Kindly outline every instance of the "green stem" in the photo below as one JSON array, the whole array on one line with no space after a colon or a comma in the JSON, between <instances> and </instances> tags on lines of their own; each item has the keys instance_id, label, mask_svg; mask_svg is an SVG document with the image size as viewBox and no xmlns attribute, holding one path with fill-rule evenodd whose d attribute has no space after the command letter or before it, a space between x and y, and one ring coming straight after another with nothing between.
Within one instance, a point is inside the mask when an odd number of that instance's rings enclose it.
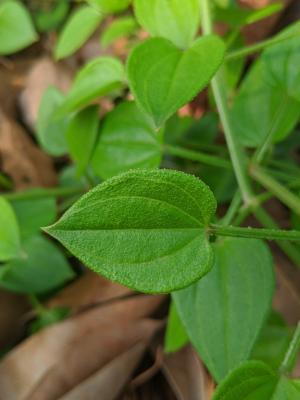
<instances>
[{"instance_id":1,"label":"green stem","mask_svg":"<svg viewBox=\"0 0 300 400\"><path fill-rule=\"evenodd\" d=\"M46 309L35 294L29 294L28 297L29 300L34 310L35 310L38 315L42 315L46 310Z\"/></svg>"},{"instance_id":2,"label":"green stem","mask_svg":"<svg viewBox=\"0 0 300 400\"><path fill-rule=\"evenodd\" d=\"M277 240L281 240L300 241L300 231L291 230L271 229L260 228L227 226L211 224L208 229L209 234L216 235L234 237L251 238L256 239Z\"/></svg>"},{"instance_id":3,"label":"green stem","mask_svg":"<svg viewBox=\"0 0 300 400\"><path fill-rule=\"evenodd\" d=\"M241 49L233 51L227 54L226 59L226 61L235 59L248 56L263 50L273 45L275 45L289 39L296 37L300 34L300 32L293 32L292 34L282 35L271 38Z\"/></svg>"},{"instance_id":4,"label":"green stem","mask_svg":"<svg viewBox=\"0 0 300 400\"><path fill-rule=\"evenodd\" d=\"M221 223L221 224L226 226L231 224L236 214L240 208L241 206L242 200L241 195L239 191L237 191L233 198L233 199L227 211L226 215L222 218Z\"/></svg>"},{"instance_id":5,"label":"green stem","mask_svg":"<svg viewBox=\"0 0 300 400\"><path fill-rule=\"evenodd\" d=\"M299 267L300 267L300 249L291 243L286 241L277 241L277 244L281 249L290 259L293 263ZM278 229L279 227L278 225L268 213L261 207L256 209L252 210L254 215L261 224L266 227L270 229Z\"/></svg>"},{"instance_id":6,"label":"green stem","mask_svg":"<svg viewBox=\"0 0 300 400\"><path fill-rule=\"evenodd\" d=\"M291 341L288 349L286 353L283 361L280 367L280 372L283 374L287 374L292 372L295 362L297 356L300 348L300 322L298 322L298 324L294 333L293 337Z\"/></svg>"},{"instance_id":7,"label":"green stem","mask_svg":"<svg viewBox=\"0 0 300 400\"><path fill-rule=\"evenodd\" d=\"M224 86L221 79L221 75L218 73L212 81L212 88L215 100L223 127L224 132L230 156L238 184L240 188L243 199L246 204L251 203L253 195L250 182L248 178L246 169L247 159L242 147L238 141L236 135L234 134L229 116L229 111L227 105L227 100L224 91ZM211 0L202 0L202 24L204 35L210 35L213 31L212 21L210 12Z\"/></svg>"},{"instance_id":8,"label":"green stem","mask_svg":"<svg viewBox=\"0 0 300 400\"><path fill-rule=\"evenodd\" d=\"M57 197L59 198L71 196L77 194L81 194L85 192L85 188L81 187L74 187L70 188L66 187L56 187L58 188L40 189L30 190L21 192L5 193L1 194L1 196L8 200L30 200L51 197Z\"/></svg>"},{"instance_id":9,"label":"green stem","mask_svg":"<svg viewBox=\"0 0 300 400\"><path fill-rule=\"evenodd\" d=\"M231 169L231 163L230 161L220 157L200 152L183 148L178 146L166 145L164 147L165 153L182 158L187 159L194 161L198 161L208 165L214 166L222 168Z\"/></svg>"},{"instance_id":10,"label":"green stem","mask_svg":"<svg viewBox=\"0 0 300 400\"><path fill-rule=\"evenodd\" d=\"M266 173L263 169L256 165L252 165L250 169L250 173L252 177L266 189L270 191L275 196L280 200L287 206L297 214L300 215L300 198L293 193L287 189L280 183Z\"/></svg>"}]
</instances>

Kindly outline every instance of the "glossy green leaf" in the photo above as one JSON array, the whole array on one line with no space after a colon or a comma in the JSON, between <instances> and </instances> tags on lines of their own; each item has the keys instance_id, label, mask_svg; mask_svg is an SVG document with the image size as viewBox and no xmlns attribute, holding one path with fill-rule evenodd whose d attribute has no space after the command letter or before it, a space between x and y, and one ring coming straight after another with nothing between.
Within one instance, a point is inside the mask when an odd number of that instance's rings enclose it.
<instances>
[{"instance_id":1,"label":"glossy green leaf","mask_svg":"<svg viewBox=\"0 0 300 400\"><path fill-rule=\"evenodd\" d=\"M111 23L101 36L100 42L102 47L106 48L120 38L129 36L133 34L137 29L138 25L133 17L124 17L116 20Z\"/></svg>"},{"instance_id":2,"label":"glossy green leaf","mask_svg":"<svg viewBox=\"0 0 300 400\"><path fill-rule=\"evenodd\" d=\"M33 236L24 242L22 249L23 253L19 259L15 259L0 267L0 287L19 293L42 293L56 288L72 278L74 274L63 254L55 245L41 236Z\"/></svg>"},{"instance_id":3,"label":"glossy green leaf","mask_svg":"<svg viewBox=\"0 0 300 400\"><path fill-rule=\"evenodd\" d=\"M161 37L171 40L177 47L184 48L191 44L199 28L200 22L200 0L167 0L135 0L134 3L135 14L140 25L154 37Z\"/></svg>"},{"instance_id":4,"label":"glossy green leaf","mask_svg":"<svg viewBox=\"0 0 300 400\"><path fill-rule=\"evenodd\" d=\"M67 57L71 55L79 49L89 38L99 25L103 17L99 11L93 7L87 6L82 6L73 13L70 18L67 22L59 37L57 44L55 48L55 59L61 59Z\"/></svg>"},{"instance_id":5,"label":"glossy green leaf","mask_svg":"<svg viewBox=\"0 0 300 400\"><path fill-rule=\"evenodd\" d=\"M90 4L96 7L102 12L106 14L117 13L121 12L125 10L129 7L132 0L87 0Z\"/></svg>"},{"instance_id":6,"label":"glossy green leaf","mask_svg":"<svg viewBox=\"0 0 300 400\"><path fill-rule=\"evenodd\" d=\"M21 2L12 0L10 1L4 1L0 6L0 55L10 55L32 44L37 40L37 36L29 14L25 6L23 6Z\"/></svg>"},{"instance_id":7,"label":"glossy green leaf","mask_svg":"<svg viewBox=\"0 0 300 400\"><path fill-rule=\"evenodd\" d=\"M77 165L77 173L79 176L83 174L89 163L94 150L98 134L99 116L99 106L90 106L76 114L71 120L67 132L67 140L71 157Z\"/></svg>"},{"instance_id":8,"label":"glossy green leaf","mask_svg":"<svg viewBox=\"0 0 300 400\"><path fill-rule=\"evenodd\" d=\"M56 118L55 114L66 98L60 91L53 87L49 87L44 93L39 108L37 124L37 137L42 148L51 155L56 156L60 156L66 154L68 150L66 139L66 133L68 122L68 118Z\"/></svg>"},{"instance_id":9,"label":"glossy green leaf","mask_svg":"<svg viewBox=\"0 0 300 400\"><path fill-rule=\"evenodd\" d=\"M13 209L9 203L2 197L0 197L0 261L6 261L19 256L20 254L20 235L18 223Z\"/></svg>"},{"instance_id":10,"label":"glossy green leaf","mask_svg":"<svg viewBox=\"0 0 300 400\"><path fill-rule=\"evenodd\" d=\"M19 226L22 239L25 239L31 236L35 235L39 232L41 227L48 225L54 222L56 218L57 209L56 208L56 200L52 197L47 198L23 199L15 200L10 202L13 208L16 215ZM40 189L33 189L27 192L30 193L38 193Z\"/></svg>"},{"instance_id":11,"label":"glossy green leaf","mask_svg":"<svg viewBox=\"0 0 300 400\"><path fill-rule=\"evenodd\" d=\"M70 251L92 269L110 279L140 291L149 293L168 292L187 286L204 276L212 266L212 250L207 237L206 228L209 221L215 212L216 206L215 200L209 188L194 176L171 170L134 170L115 177L96 187L72 206L57 223L45 230L56 238Z\"/></svg>"},{"instance_id":12,"label":"glossy green leaf","mask_svg":"<svg viewBox=\"0 0 300 400\"><path fill-rule=\"evenodd\" d=\"M209 82L221 64L224 56L224 44L217 36L207 36L196 40L189 49L182 51L175 47L172 43L165 39L161 38L150 39L139 45L134 49L129 57L128 62L127 69L130 87L140 107L149 115L153 118L157 127L159 127L173 114L181 107L193 99Z\"/></svg>"},{"instance_id":13,"label":"glossy green leaf","mask_svg":"<svg viewBox=\"0 0 300 400\"><path fill-rule=\"evenodd\" d=\"M170 353L175 352L179 350L186 345L189 341L188 334L187 336L186 330L182 323L178 313L174 302L172 300L169 311L168 322L165 337L165 342L164 349L166 353Z\"/></svg>"},{"instance_id":14,"label":"glossy green leaf","mask_svg":"<svg viewBox=\"0 0 300 400\"><path fill-rule=\"evenodd\" d=\"M262 241L255 240L231 238L218 241L214 244L215 264L211 272L206 275L203 279L187 289L174 293L173 297L181 318L187 330L188 335L214 378L219 382L234 368L249 357L259 333L270 310L274 286L273 267L271 253Z\"/></svg>"},{"instance_id":15,"label":"glossy green leaf","mask_svg":"<svg viewBox=\"0 0 300 400\"><path fill-rule=\"evenodd\" d=\"M286 137L291 131L299 120L300 114L300 102L290 96L281 84L270 84L270 75L267 67L261 59L253 67L244 81L237 97L234 102L232 113L232 118L234 126L234 132L236 132L240 140L245 146L252 147L256 147L262 144L267 135L274 130L274 142L280 141Z\"/></svg>"},{"instance_id":16,"label":"glossy green leaf","mask_svg":"<svg viewBox=\"0 0 300 400\"><path fill-rule=\"evenodd\" d=\"M101 127L98 143L92 161L92 166L97 175L105 179L109 178L127 170L139 168L147 169L151 169L159 167L161 159L161 154L162 150L158 134L155 130L151 120L141 112L133 102L125 102L116 107L113 111L108 114Z\"/></svg>"},{"instance_id":17,"label":"glossy green leaf","mask_svg":"<svg viewBox=\"0 0 300 400\"><path fill-rule=\"evenodd\" d=\"M264 362L268 365L275 369L278 369L288 349L290 343L292 339L294 328L287 326L281 317L277 313L273 312L266 323L261 332L256 343L251 355L251 359L259 360Z\"/></svg>"},{"instance_id":18,"label":"glossy green leaf","mask_svg":"<svg viewBox=\"0 0 300 400\"><path fill-rule=\"evenodd\" d=\"M213 397L213 400L275 400L298 400L300 397L300 381L294 380L290 380L285 377L281 377L265 364L258 361L250 361L245 363L231 373L218 388Z\"/></svg>"},{"instance_id":19,"label":"glossy green leaf","mask_svg":"<svg viewBox=\"0 0 300 400\"><path fill-rule=\"evenodd\" d=\"M111 57L100 57L93 60L83 67L77 75L72 87L60 109L56 114L57 118L84 107L97 98L122 87L125 77L124 68L120 61Z\"/></svg>"}]
</instances>

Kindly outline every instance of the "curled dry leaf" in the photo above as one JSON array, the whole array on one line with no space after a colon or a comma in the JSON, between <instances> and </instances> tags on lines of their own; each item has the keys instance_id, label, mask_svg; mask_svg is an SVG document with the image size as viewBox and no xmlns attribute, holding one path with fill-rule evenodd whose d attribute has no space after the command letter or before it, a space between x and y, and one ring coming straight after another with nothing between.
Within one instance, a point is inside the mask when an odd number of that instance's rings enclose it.
<instances>
[{"instance_id":1,"label":"curled dry leaf","mask_svg":"<svg viewBox=\"0 0 300 400\"><path fill-rule=\"evenodd\" d=\"M72 74L66 66L55 62L48 57L44 57L37 60L29 71L24 84L25 87L20 97L20 104L24 120L33 131L36 124L38 112L42 96L46 89L50 86L54 86L66 94L71 85Z\"/></svg>"},{"instance_id":2,"label":"curled dry leaf","mask_svg":"<svg viewBox=\"0 0 300 400\"><path fill-rule=\"evenodd\" d=\"M31 187L48 186L55 185L56 177L51 158L41 151L31 140L21 126L11 119L0 110L0 156L1 168L5 173L11 177L17 189L23 189Z\"/></svg>"},{"instance_id":3,"label":"curled dry leaf","mask_svg":"<svg viewBox=\"0 0 300 400\"><path fill-rule=\"evenodd\" d=\"M0 365L0 398L14 400L25 399L33 393L38 393L38 400L54 400L58 399L123 352L137 343L141 341L147 342L161 325L160 321L147 319L164 300L165 296L135 296L135 297L91 310L42 331L36 335L29 338L7 355ZM30 400L34 400L31 395Z\"/></svg>"}]
</instances>

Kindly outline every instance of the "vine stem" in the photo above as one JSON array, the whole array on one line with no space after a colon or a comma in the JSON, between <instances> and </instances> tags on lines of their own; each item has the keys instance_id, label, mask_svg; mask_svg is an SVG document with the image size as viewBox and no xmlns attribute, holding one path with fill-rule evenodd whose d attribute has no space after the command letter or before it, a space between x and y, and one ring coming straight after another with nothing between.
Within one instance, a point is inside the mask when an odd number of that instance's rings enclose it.
<instances>
[{"instance_id":1,"label":"vine stem","mask_svg":"<svg viewBox=\"0 0 300 400\"><path fill-rule=\"evenodd\" d=\"M294 33L288 35L278 36L268 39L247 47L228 53L226 57L226 61L227 61L251 55L251 54L256 53L265 49L271 46L282 42L286 40L291 39L300 35L300 31L298 32L292 32Z\"/></svg>"},{"instance_id":2,"label":"vine stem","mask_svg":"<svg viewBox=\"0 0 300 400\"><path fill-rule=\"evenodd\" d=\"M300 345L300 322L298 322L298 324L294 333L293 337L291 341L288 349L286 353L283 361L280 367L280 371L282 374L286 374L292 372L293 366L294 366L295 360L299 351Z\"/></svg>"},{"instance_id":3,"label":"vine stem","mask_svg":"<svg viewBox=\"0 0 300 400\"><path fill-rule=\"evenodd\" d=\"M67 197L78 194L81 194L86 190L82 187L75 187L77 188L71 187L72 188L66 187L57 187L55 188L30 190L21 192L7 193L1 193L0 195L7 200L11 201L18 200L27 200L44 198L53 197Z\"/></svg>"},{"instance_id":4,"label":"vine stem","mask_svg":"<svg viewBox=\"0 0 300 400\"><path fill-rule=\"evenodd\" d=\"M177 146L169 145L165 145L164 148L165 153L182 158L187 159L194 161L199 161L205 164L222 168L231 169L232 167L230 160L220 157L214 155L208 154L201 152L187 149Z\"/></svg>"},{"instance_id":5,"label":"vine stem","mask_svg":"<svg viewBox=\"0 0 300 400\"><path fill-rule=\"evenodd\" d=\"M222 225L210 224L208 229L208 233L212 235L247 238L257 239L274 240L279 240L300 241L300 231L292 230L271 229L259 228L246 227L226 226Z\"/></svg>"},{"instance_id":6,"label":"vine stem","mask_svg":"<svg viewBox=\"0 0 300 400\"><path fill-rule=\"evenodd\" d=\"M247 163L247 159L242 147L234 134L229 116L229 111L227 105L227 100L224 91L221 79L221 76L218 72L211 84L217 107L223 127L224 133L233 167L238 184L240 188L243 199L246 204L250 204L253 198L253 194L250 182L248 178L246 165ZM208 35L213 33L213 28L210 7L211 0L202 0L202 25L204 34Z\"/></svg>"}]
</instances>

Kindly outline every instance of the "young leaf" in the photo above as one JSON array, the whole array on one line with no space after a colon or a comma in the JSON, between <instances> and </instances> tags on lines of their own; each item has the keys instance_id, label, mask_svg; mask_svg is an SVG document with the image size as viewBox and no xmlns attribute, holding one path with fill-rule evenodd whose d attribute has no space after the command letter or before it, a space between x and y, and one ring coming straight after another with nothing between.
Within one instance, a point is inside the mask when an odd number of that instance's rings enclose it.
<instances>
[{"instance_id":1,"label":"young leaf","mask_svg":"<svg viewBox=\"0 0 300 400\"><path fill-rule=\"evenodd\" d=\"M12 1L4 1L0 6L0 55L9 55L18 51L34 43L37 39L37 35L33 26L30 15L24 6L18 1L10 0Z\"/></svg>"},{"instance_id":2,"label":"young leaf","mask_svg":"<svg viewBox=\"0 0 300 400\"><path fill-rule=\"evenodd\" d=\"M100 23L103 17L99 11L93 7L87 6L83 6L75 11L70 18L64 27L62 32L59 37L55 50L55 58L58 60L70 56L82 46L92 34L96 29Z\"/></svg>"},{"instance_id":3,"label":"young leaf","mask_svg":"<svg viewBox=\"0 0 300 400\"><path fill-rule=\"evenodd\" d=\"M98 97L106 94L121 87L125 79L124 67L119 60L111 57L100 57L93 60L82 68L76 77L72 87L60 109L57 113L56 117L62 116L79 109L87 105Z\"/></svg>"},{"instance_id":4,"label":"young leaf","mask_svg":"<svg viewBox=\"0 0 300 400\"><path fill-rule=\"evenodd\" d=\"M16 215L20 228L20 233L23 240L38 233L39 233L41 227L50 224L54 222L56 218L56 200L52 197L47 198L23 199L10 201ZM32 193L38 193L39 189L33 189L29 191Z\"/></svg>"},{"instance_id":5,"label":"young leaf","mask_svg":"<svg viewBox=\"0 0 300 400\"><path fill-rule=\"evenodd\" d=\"M19 256L21 251L20 244L20 235L19 228L16 217L12 208L10 204L2 197L0 197L0 261L6 261Z\"/></svg>"},{"instance_id":6,"label":"young leaf","mask_svg":"<svg viewBox=\"0 0 300 400\"><path fill-rule=\"evenodd\" d=\"M94 150L98 133L99 117L99 106L90 106L76 114L71 120L67 132L67 140L71 157L73 158L77 165L77 172L78 176L83 174L89 163Z\"/></svg>"},{"instance_id":7,"label":"young leaf","mask_svg":"<svg viewBox=\"0 0 300 400\"><path fill-rule=\"evenodd\" d=\"M63 254L55 245L41 236L33 236L24 242L24 253L20 258L12 260L8 263L0 267L0 286L6 289L20 293L42 293L56 288L72 278L74 274Z\"/></svg>"},{"instance_id":8,"label":"young leaf","mask_svg":"<svg viewBox=\"0 0 300 400\"><path fill-rule=\"evenodd\" d=\"M37 27L39 31L44 32L54 31L58 28L68 15L70 9L71 3L67 0L61 0L52 4L50 11L49 9L43 10L45 9L39 9L34 12L34 20Z\"/></svg>"},{"instance_id":9,"label":"young leaf","mask_svg":"<svg viewBox=\"0 0 300 400\"><path fill-rule=\"evenodd\" d=\"M65 97L60 91L53 87L49 87L44 93L39 108L37 124L37 136L41 146L48 154L55 156L60 156L66 154L68 150L66 139L66 131L68 123L68 118L62 118L58 119L55 117L55 113L63 103L65 99Z\"/></svg>"},{"instance_id":10,"label":"young leaf","mask_svg":"<svg viewBox=\"0 0 300 400\"><path fill-rule=\"evenodd\" d=\"M285 377L281 377L267 366L266 364L258 361L250 361L243 364L238 368L230 373L228 377L221 384L218 388L213 397L213 400L239 400L243 399L252 400L298 400L300 395L300 381L296 380L290 380Z\"/></svg>"},{"instance_id":11,"label":"young leaf","mask_svg":"<svg viewBox=\"0 0 300 400\"><path fill-rule=\"evenodd\" d=\"M140 107L149 115L153 118L157 127L159 127L173 114L181 107L191 100L205 87L216 72L222 62L225 48L223 42L216 36L206 36L195 41L189 49L182 51L175 47L172 43L165 39L161 38L150 39L137 46L132 52L128 59L127 71L130 87Z\"/></svg>"},{"instance_id":12,"label":"young leaf","mask_svg":"<svg viewBox=\"0 0 300 400\"><path fill-rule=\"evenodd\" d=\"M101 37L100 43L103 48L106 48L117 40L117 39L131 35L137 30L137 24L134 18L132 17L125 17L114 20L109 26L103 33Z\"/></svg>"},{"instance_id":13,"label":"young leaf","mask_svg":"<svg viewBox=\"0 0 300 400\"><path fill-rule=\"evenodd\" d=\"M158 135L148 117L139 110L133 102L125 102L116 107L113 111L108 114L100 130L99 140L91 163L96 174L105 179L112 177L122 172L136 168L145 168L150 169L159 167L161 159L161 147Z\"/></svg>"},{"instance_id":14,"label":"young leaf","mask_svg":"<svg viewBox=\"0 0 300 400\"><path fill-rule=\"evenodd\" d=\"M165 337L165 352L168 353L176 352L186 345L189 341L188 334L187 336L186 330L182 323L177 311L174 301L172 301L170 307L169 311L168 322Z\"/></svg>"},{"instance_id":15,"label":"young leaf","mask_svg":"<svg viewBox=\"0 0 300 400\"><path fill-rule=\"evenodd\" d=\"M180 48L184 48L190 45L196 35L200 22L200 0L171 0L167 1L163 0L135 0L134 3L135 14L140 25L153 36L163 37L171 41Z\"/></svg>"},{"instance_id":16,"label":"young leaf","mask_svg":"<svg viewBox=\"0 0 300 400\"><path fill-rule=\"evenodd\" d=\"M90 4L96 7L102 12L106 14L117 13L121 12L125 10L129 7L132 0L87 0Z\"/></svg>"},{"instance_id":17,"label":"young leaf","mask_svg":"<svg viewBox=\"0 0 300 400\"><path fill-rule=\"evenodd\" d=\"M259 333L269 312L271 303L274 285L273 268L272 261L269 249L259 240L252 240L232 238L218 241L213 246L215 254L215 264L211 272L200 281L187 289L174 293L173 297L182 321L192 342L215 379L219 382L234 368L249 357Z\"/></svg>"},{"instance_id":18,"label":"young leaf","mask_svg":"<svg viewBox=\"0 0 300 400\"><path fill-rule=\"evenodd\" d=\"M206 228L216 208L216 202L209 188L202 182L193 176L170 170L133 170L111 179L96 187L71 207L59 221L45 230L56 238L76 256L92 269L110 279L140 291L149 293L168 292L185 287L204 276L212 266L212 250L207 237Z\"/></svg>"}]
</instances>

